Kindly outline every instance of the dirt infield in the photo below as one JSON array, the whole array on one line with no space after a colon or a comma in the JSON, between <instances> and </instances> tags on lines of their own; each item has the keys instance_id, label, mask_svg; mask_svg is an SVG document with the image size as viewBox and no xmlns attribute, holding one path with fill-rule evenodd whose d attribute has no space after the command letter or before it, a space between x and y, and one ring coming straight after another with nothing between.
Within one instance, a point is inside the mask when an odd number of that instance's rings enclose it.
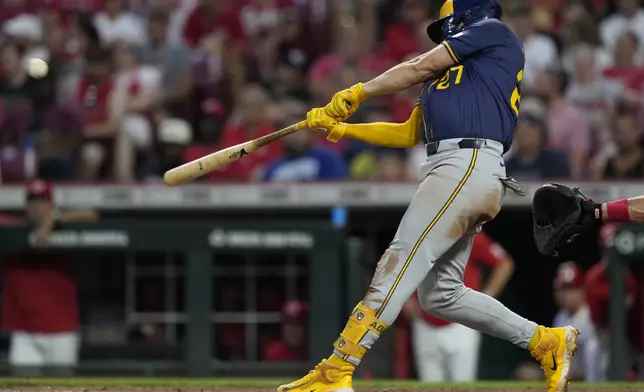
<instances>
[{"instance_id":1,"label":"dirt infield","mask_svg":"<svg viewBox=\"0 0 644 392\"><path fill-rule=\"evenodd\" d=\"M122 387L92 387L88 388L76 387L72 388L39 386L35 387L30 386L26 387L17 386L8 388L0 387L0 392L204 392L208 391L227 392L263 392L274 391L273 388L215 387L194 388L162 387L138 387L134 388L130 387L126 388ZM465 392L469 391L510 392L540 392L545 390L545 388L530 387L512 388L478 387L459 387L451 388L431 387L423 388L370 387L356 388L356 392L420 392L424 391L439 392ZM604 387L594 387L587 385L579 387L570 386L569 392L620 392L643 391L642 386Z\"/></svg>"}]
</instances>

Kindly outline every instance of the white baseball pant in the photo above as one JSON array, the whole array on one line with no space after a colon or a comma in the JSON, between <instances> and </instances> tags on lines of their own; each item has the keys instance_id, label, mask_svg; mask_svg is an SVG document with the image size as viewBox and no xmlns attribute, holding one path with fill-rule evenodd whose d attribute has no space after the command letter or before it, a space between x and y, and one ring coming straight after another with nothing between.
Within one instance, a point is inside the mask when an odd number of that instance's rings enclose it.
<instances>
[{"instance_id":1,"label":"white baseball pant","mask_svg":"<svg viewBox=\"0 0 644 392\"><path fill-rule=\"evenodd\" d=\"M427 382L471 382L476 380L481 336L479 332L459 324L450 324L445 326L435 327L419 317L412 320L412 341L416 368L419 380Z\"/></svg>"},{"instance_id":2,"label":"white baseball pant","mask_svg":"<svg viewBox=\"0 0 644 392\"><path fill-rule=\"evenodd\" d=\"M418 289L419 301L424 310L446 320L461 324L489 335L501 338L526 349L538 325L517 315L492 297L465 287L463 283L463 276L474 238L483 223L494 218L501 208L505 188L500 179L505 177L505 166L502 156L504 147L499 143L488 139L481 149L459 148L460 139L441 140L437 153L430 155L421 167L422 180L407 210L389 247L380 260L367 293L362 303L375 311L375 317L389 325L394 322L407 299ZM377 337L367 336L359 344L370 348Z\"/></svg>"},{"instance_id":3,"label":"white baseball pant","mask_svg":"<svg viewBox=\"0 0 644 392\"><path fill-rule=\"evenodd\" d=\"M37 333L15 332L11 334L9 353L9 365L17 367L68 366L72 366L76 365L78 359L79 339L77 332L51 333Z\"/></svg>"}]
</instances>

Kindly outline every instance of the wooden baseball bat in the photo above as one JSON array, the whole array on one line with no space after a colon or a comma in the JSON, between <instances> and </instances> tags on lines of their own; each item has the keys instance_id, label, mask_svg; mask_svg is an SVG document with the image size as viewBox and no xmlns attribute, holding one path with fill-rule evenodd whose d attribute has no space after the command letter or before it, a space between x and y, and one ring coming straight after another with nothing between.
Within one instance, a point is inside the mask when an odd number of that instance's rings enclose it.
<instances>
[{"instance_id":1,"label":"wooden baseball bat","mask_svg":"<svg viewBox=\"0 0 644 392\"><path fill-rule=\"evenodd\" d=\"M288 127L256 139L223 149L169 170L164 175L164 181L167 186L177 186L207 174L260 148L287 135L308 127L307 121L302 121Z\"/></svg>"}]
</instances>

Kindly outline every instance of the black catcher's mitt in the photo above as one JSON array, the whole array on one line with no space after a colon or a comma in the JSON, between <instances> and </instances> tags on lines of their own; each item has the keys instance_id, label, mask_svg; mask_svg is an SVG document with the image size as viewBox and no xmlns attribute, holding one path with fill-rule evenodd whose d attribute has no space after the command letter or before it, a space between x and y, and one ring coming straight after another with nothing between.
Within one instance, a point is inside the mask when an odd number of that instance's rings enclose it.
<instances>
[{"instance_id":1,"label":"black catcher's mitt","mask_svg":"<svg viewBox=\"0 0 644 392\"><path fill-rule=\"evenodd\" d=\"M601 221L601 204L597 204L583 195L578 188L570 188L564 185L551 183L543 185L535 193L533 200L533 229L536 246L543 255L557 255L557 251L573 241L576 237Z\"/></svg>"}]
</instances>

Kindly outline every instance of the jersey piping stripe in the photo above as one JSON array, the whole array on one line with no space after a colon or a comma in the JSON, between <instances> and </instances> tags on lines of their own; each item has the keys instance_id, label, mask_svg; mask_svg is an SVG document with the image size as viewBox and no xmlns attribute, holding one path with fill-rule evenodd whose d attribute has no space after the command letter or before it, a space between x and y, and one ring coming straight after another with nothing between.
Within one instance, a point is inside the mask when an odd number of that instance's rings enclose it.
<instances>
[{"instance_id":1,"label":"jersey piping stripe","mask_svg":"<svg viewBox=\"0 0 644 392\"><path fill-rule=\"evenodd\" d=\"M376 318L379 318L382 313L405 272L418 249L419 249L420 245L429 232L435 225L451 204L471 175L476 163L478 155L478 149L473 149L473 155L467 171L456 188L447 201L431 222L429 224L421 235L404 264L400 272L396 278L385 299L382 305L376 314ZM358 341L358 345L362 341L369 331L368 329ZM341 357L346 361L350 355L346 354Z\"/></svg>"},{"instance_id":2,"label":"jersey piping stripe","mask_svg":"<svg viewBox=\"0 0 644 392\"><path fill-rule=\"evenodd\" d=\"M450 56L455 62L460 63L460 61L456 55L455 54L449 43L447 41L443 41L441 44L446 48Z\"/></svg>"},{"instance_id":3,"label":"jersey piping stripe","mask_svg":"<svg viewBox=\"0 0 644 392\"><path fill-rule=\"evenodd\" d=\"M473 153L471 161L467 170L464 176L445 204L443 206L421 235L406 260L401 270L389 291L382 305L376 314L377 319L382 314L401 279L420 246L423 240L444 214L465 184L471 175L473 170L474 169L478 154L478 149L473 149Z\"/></svg>"}]
</instances>

